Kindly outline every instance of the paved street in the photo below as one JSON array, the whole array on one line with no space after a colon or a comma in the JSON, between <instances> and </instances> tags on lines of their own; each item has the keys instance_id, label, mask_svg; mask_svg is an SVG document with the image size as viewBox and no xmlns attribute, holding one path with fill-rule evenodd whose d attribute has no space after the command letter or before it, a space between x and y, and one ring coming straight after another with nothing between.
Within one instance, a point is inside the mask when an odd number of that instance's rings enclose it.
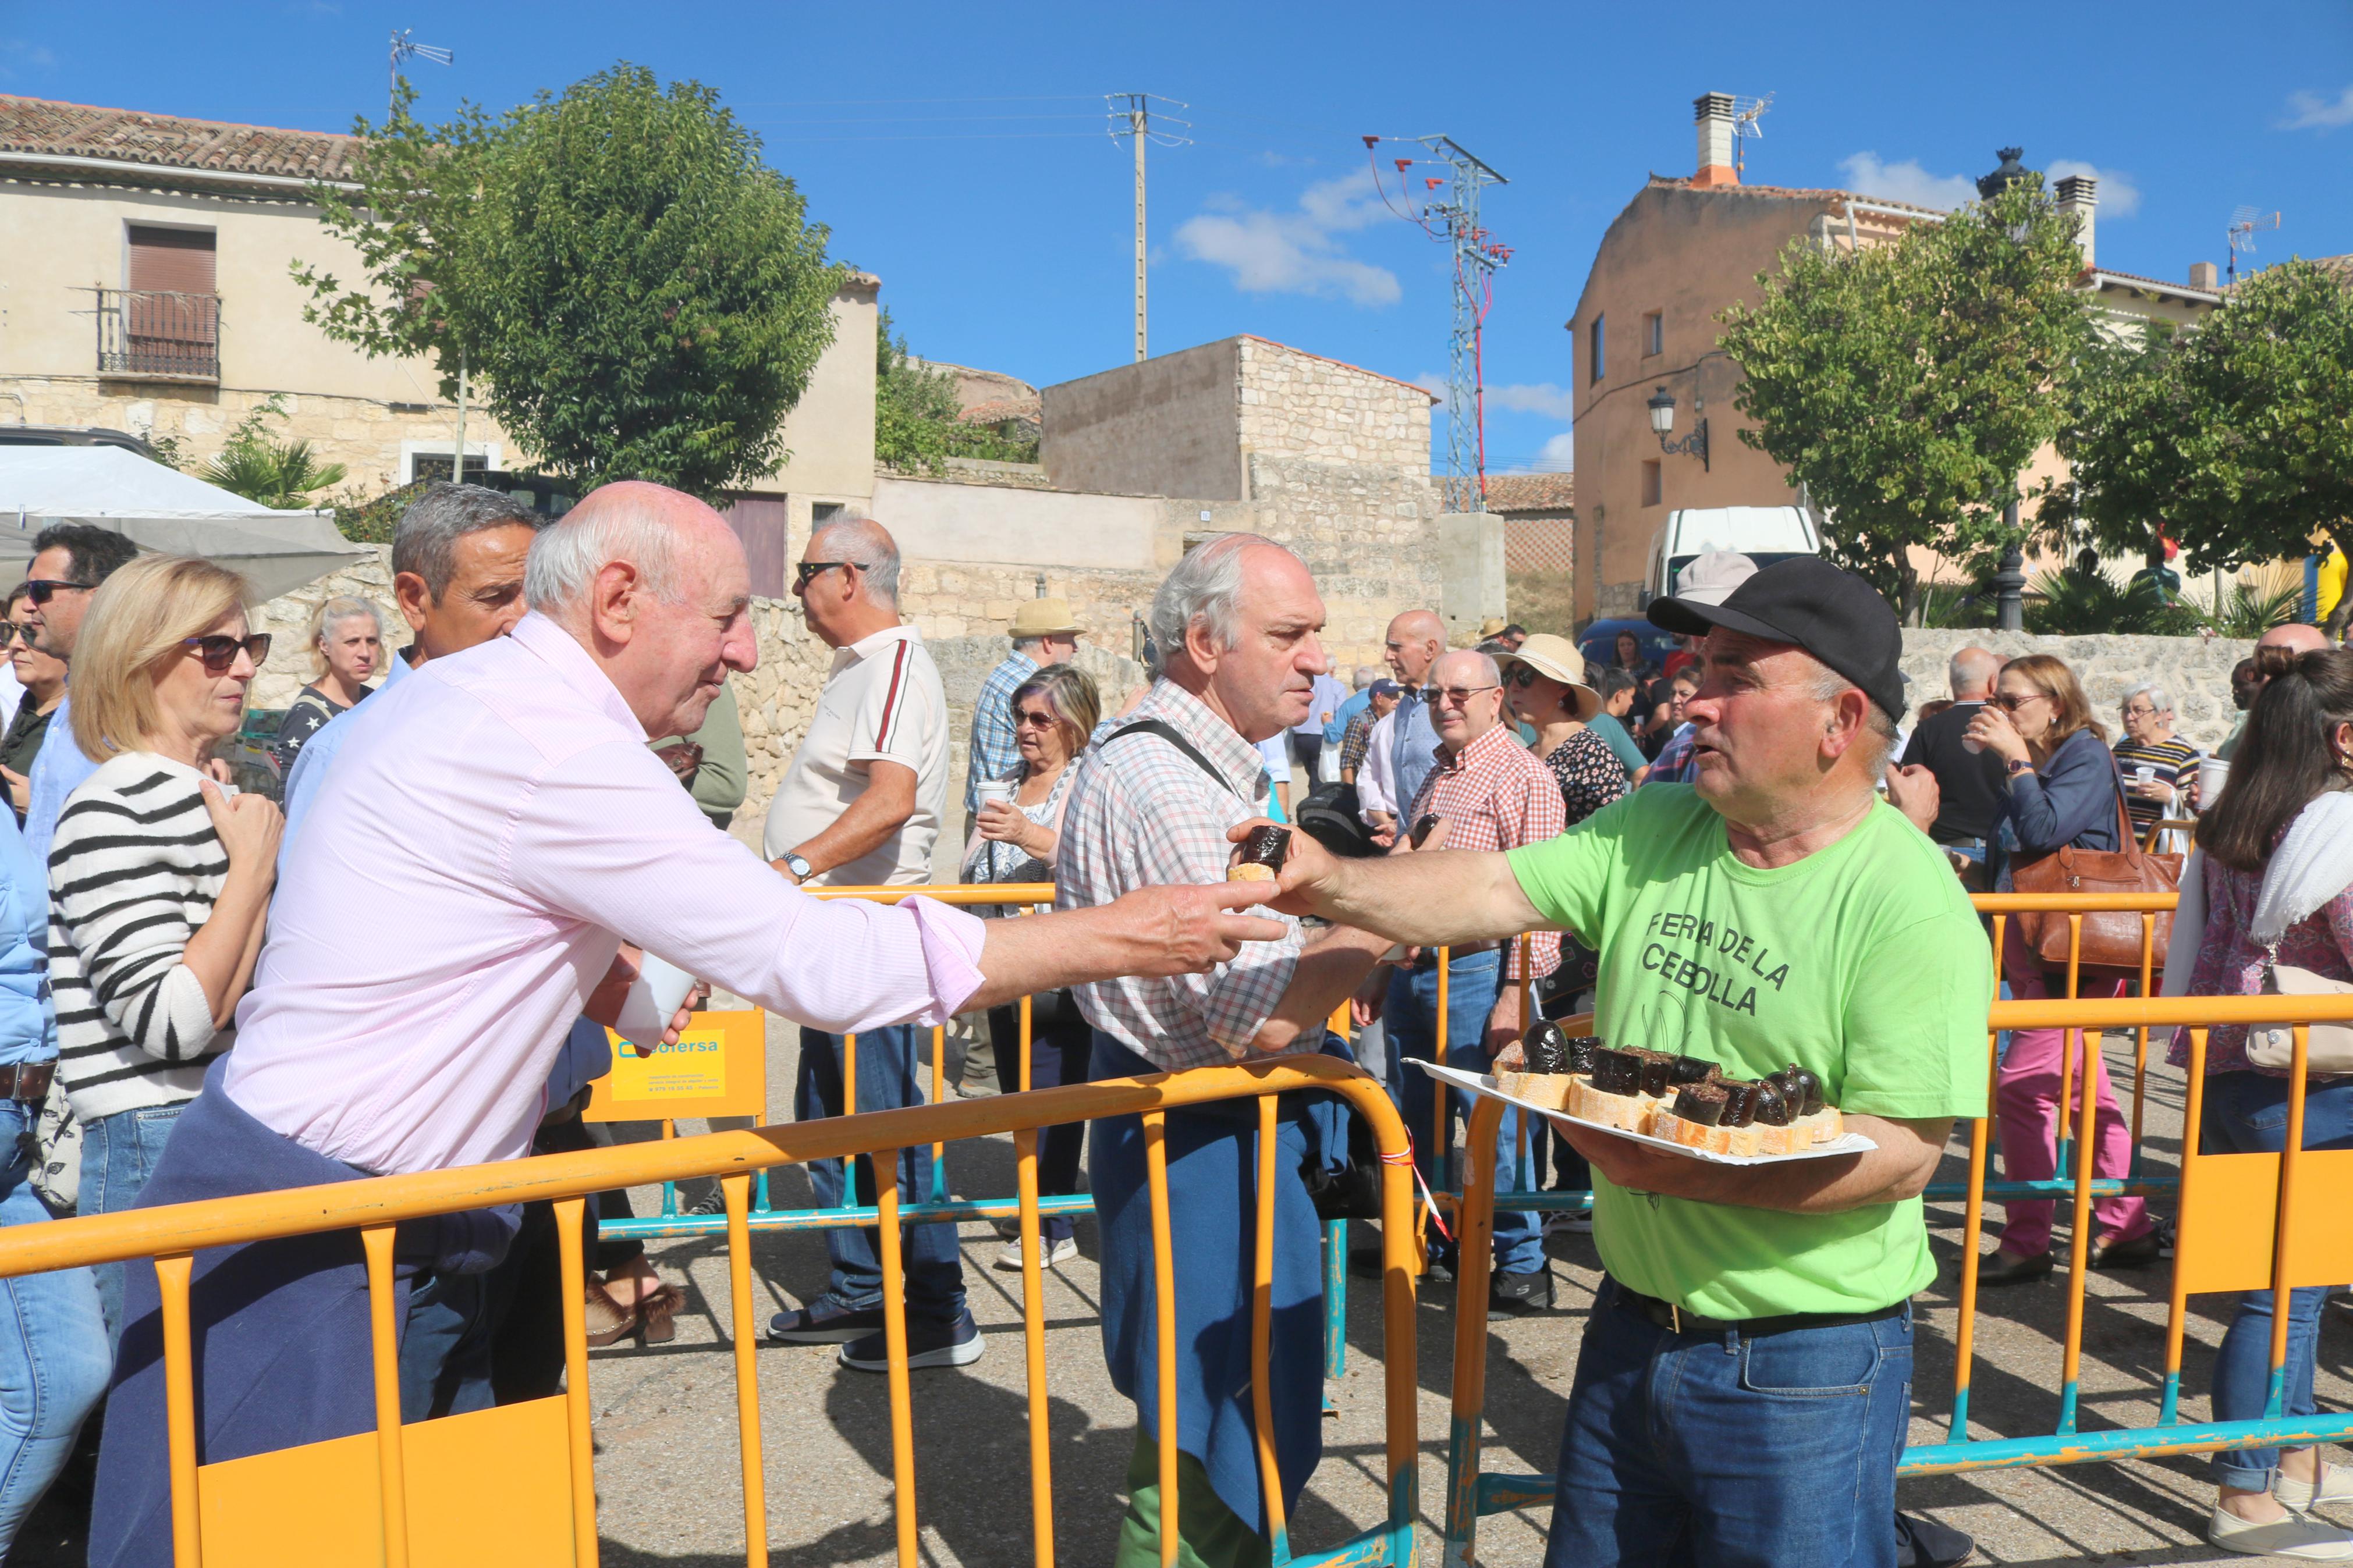
<instances>
[{"instance_id":1,"label":"paved street","mask_svg":"<svg viewBox=\"0 0 2353 1568\"><path fill-rule=\"evenodd\" d=\"M672 1346L596 1352L594 1376L607 1563L718 1565L743 1560L723 1261L716 1242L665 1243L659 1257L694 1283L694 1301ZM969 1372L915 1373L915 1457L927 1562L993 1566L1029 1561L1029 1510L1018 1277L989 1268L995 1239L976 1225L965 1230L967 1285L991 1349ZM759 1354L773 1561L797 1568L891 1563L894 1546L883 1380L838 1368L829 1348L767 1348ZM1901 1502L1976 1534L1984 1562L2177 1563L2240 1561L2204 1546L2200 1531L2211 1496L2201 1458L1932 1479L1905 1484ZM1047 1294L1060 1563L1097 1563L1107 1559L1132 1434L1132 1410L1107 1385L1096 1339L1092 1224L1081 1225L1082 1260L1059 1271ZM1491 1328L1488 1468L1548 1470L1583 1318L1599 1274L1588 1238L1556 1235L1552 1245L1567 1311ZM1379 1323L1373 1283L1352 1280L1349 1369L1326 1430L1325 1458L1293 1523L1297 1548L1326 1546L1379 1517L1381 1494ZM1978 1436L2047 1432L2055 1419L2066 1290L2048 1281L1987 1295L1972 1410ZM2094 1277L2086 1316L2081 1426L2145 1425L2154 1418L2163 1338L2162 1270ZM1434 1563L1451 1378L1451 1287L1439 1287L1419 1308L1424 1560ZM1956 1204L1933 1213L1947 1273L1923 1296L1914 1441L1940 1440L1949 1403L1955 1308L1951 1281L1962 1214ZM764 1311L821 1288L824 1249L815 1236L757 1241ZM2184 1416L2202 1419L2211 1354L2227 1320L2221 1298L2192 1302ZM1540 1563L1543 1511L1484 1521L1479 1556L1500 1568ZM2353 1319L2332 1308L2320 1344L2323 1407L2341 1408L2353 1392ZM1013 1186L1009 1140L958 1149L951 1165L960 1193L1007 1193ZM2169 1164L2177 1151L2179 1078L2152 1071L2148 1115L2151 1157ZM793 1047L782 1029L772 1042L772 1104L781 1104ZM2129 1082L2129 1043L2119 1036L2109 1051L2120 1081ZM780 1184L780 1202L802 1190L796 1175Z\"/></svg>"}]
</instances>

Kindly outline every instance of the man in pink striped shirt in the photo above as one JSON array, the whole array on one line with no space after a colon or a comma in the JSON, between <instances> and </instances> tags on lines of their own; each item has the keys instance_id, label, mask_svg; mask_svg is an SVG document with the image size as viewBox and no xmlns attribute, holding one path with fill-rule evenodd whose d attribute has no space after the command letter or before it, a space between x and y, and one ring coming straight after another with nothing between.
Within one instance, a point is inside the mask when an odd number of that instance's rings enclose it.
<instances>
[{"instance_id":1,"label":"man in pink striped shirt","mask_svg":"<svg viewBox=\"0 0 2353 1568\"><path fill-rule=\"evenodd\" d=\"M572 1022L628 974L623 938L774 1011L833 1032L924 1021L1113 975L1196 973L1234 958L1242 942L1282 938L1283 924L1232 913L1271 884L1145 888L1099 908L987 922L919 898L891 907L816 900L706 820L645 740L695 730L729 674L755 665L745 556L727 523L701 501L653 485L619 482L598 490L533 543L525 582L532 610L508 637L429 664L387 692L318 795L304 853L278 886L269 941L238 1015L239 1040L184 1116L142 1199L149 1205L517 1157L527 1151L553 1059ZM195 1310L205 1463L372 1429L366 1305L356 1239L348 1233L199 1253ZM136 1269L102 1465L92 1563L167 1561L171 1540L156 1288L151 1271ZM472 1215L402 1230L403 1260L455 1273L496 1263L513 1221Z\"/></svg>"}]
</instances>

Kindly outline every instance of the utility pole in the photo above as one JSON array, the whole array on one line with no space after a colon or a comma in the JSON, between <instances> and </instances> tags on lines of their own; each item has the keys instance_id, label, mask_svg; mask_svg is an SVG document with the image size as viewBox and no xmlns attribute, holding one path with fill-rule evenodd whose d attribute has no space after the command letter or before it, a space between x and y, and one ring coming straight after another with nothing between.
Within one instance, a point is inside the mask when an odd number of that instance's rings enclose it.
<instances>
[{"instance_id":1,"label":"utility pole","mask_svg":"<svg viewBox=\"0 0 2353 1568\"><path fill-rule=\"evenodd\" d=\"M1144 93L1106 94L1111 121L1109 134L1115 139L1124 134L1134 142L1134 335L1135 362L1142 363L1147 356L1147 327L1146 174L1145 146L1148 140L1156 140L1164 146L1187 145L1191 139L1156 127L1149 104L1157 95ZM1159 126L1172 124L1190 129L1188 122L1162 114ZM1159 101L1182 110L1189 105L1160 98Z\"/></svg>"}]
</instances>

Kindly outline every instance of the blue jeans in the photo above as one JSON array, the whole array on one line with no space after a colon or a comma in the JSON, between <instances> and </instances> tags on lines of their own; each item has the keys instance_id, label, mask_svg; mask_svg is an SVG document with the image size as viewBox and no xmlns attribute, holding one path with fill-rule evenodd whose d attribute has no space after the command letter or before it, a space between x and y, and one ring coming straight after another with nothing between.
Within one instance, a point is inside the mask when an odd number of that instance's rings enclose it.
<instances>
[{"instance_id":1,"label":"blue jeans","mask_svg":"<svg viewBox=\"0 0 2353 1568\"><path fill-rule=\"evenodd\" d=\"M132 1209L154 1169L186 1102L122 1111L85 1122L76 1214L83 1216ZM110 1345L120 1342L126 1263L100 1264L92 1268Z\"/></svg>"},{"instance_id":2,"label":"blue jeans","mask_svg":"<svg viewBox=\"0 0 2353 1568\"><path fill-rule=\"evenodd\" d=\"M1603 1568L1620 1563L1694 1563L1735 1568L1894 1568L1894 1469L1906 1438L1914 1342L1910 1310L1873 1321L1760 1336L1672 1334L1622 1307L1615 1279L1606 1280L1583 1337L1566 1423L1546 1568Z\"/></svg>"},{"instance_id":3,"label":"blue jeans","mask_svg":"<svg viewBox=\"0 0 2353 1568\"><path fill-rule=\"evenodd\" d=\"M1487 1021L1501 992L1502 952L1491 951L1454 958L1450 965L1446 1065L1474 1073L1487 1072L1489 1062L1483 1043ZM1438 971L1435 964L1396 973L1383 1009L1393 1062L1435 1059ZM1391 1072L1389 1087L1415 1143L1416 1160L1433 1189L1445 1184L1445 1173L1431 1167L1435 1079L1419 1069L1400 1066ZM1546 1269L1541 1215L1531 1211L1497 1211L1494 1215L1494 1268L1520 1275ZM1496 1192L1534 1191L1538 1187L1533 1149L1523 1152L1517 1110L1505 1110L1499 1127L1494 1164ZM1450 1093L1451 1120L1458 1126L1468 1118L1467 1096Z\"/></svg>"},{"instance_id":4,"label":"blue jeans","mask_svg":"<svg viewBox=\"0 0 2353 1568\"><path fill-rule=\"evenodd\" d=\"M857 1035L857 1112L925 1104L917 1073L930 1031L902 1024ZM949 1223L908 1226L904 1260L907 1306L912 1316L953 1323L965 1310L956 1227ZM842 1036L802 1028L794 1117L802 1121L843 1115ZM837 1227L825 1232L832 1267L828 1295L853 1309L878 1307L881 1301L881 1276L874 1230ZM897 1163L901 1205L930 1201L932 1161L929 1144L902 1151ZM843 1161L810 1161L807 1169L817 1207L834 1207L845 1205ZM856 1203L871 1205L877 1198L871 1161L862 1155L855 1161Z\"/></svg>"},{"instance_id":5,"label":"blue jeans","mask_svg":"<svg viewBox=\"0 0 2353 1568\"><path fill-rule=\"evenodd\" d=\"M106 1391L113 1363L90 1268L77 1268L0 1280L0 1556L5 1556L23 1521L64 1466L84 1419ZM46 1223L50 1217L26 1178L31 1165L25 1138L31 1125L28 1106L0 1100L0 1226Z\"/></svg>"},{"instance_id":6,"label":"blue jeans","mask_svg":"<svg viewBox=\"0 0 2353 1568\"><path fill-rule=\"evenodd\" d=\"M2200 1135L2201 1153L2284 1152L2290 1079L2247 1071L2229 1071L2208 1076ZM2213 1374L2211 1417L2217 1422L2262 1419L2268 1403L2274 1297L2269 1288L2244 1292L2218 1353ZM2284 1415L2308 1418L2316 1413L2314 1384L2318 1324L2327 1288L2307 1287L2290 1290ZM2309 1084L2305 1110L2305 1148L2311 1151L2353 1147L2353 1080ZM2278 1449L2267 1447L2215 1453L2211 1462L2218 1486L2244 1490L2268 1489L2278 1462Z\"/></svg>"}]
</instances>

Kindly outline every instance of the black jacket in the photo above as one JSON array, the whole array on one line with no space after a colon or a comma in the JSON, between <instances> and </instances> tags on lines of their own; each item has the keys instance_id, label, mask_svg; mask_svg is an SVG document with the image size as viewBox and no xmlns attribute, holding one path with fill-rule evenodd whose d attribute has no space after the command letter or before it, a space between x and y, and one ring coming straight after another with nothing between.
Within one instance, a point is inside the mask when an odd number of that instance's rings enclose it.
<instances>
[{"instance_id":1,"label":"black jacket","mask_svg":"<svg viewBox=\"0 0 2353 1568\"><path fill-rule=\"evenodd\" d=\"M1942 798L1932 836L1940 842L1986 838L1990 835L1997 802L2004 786L2001 759L1989 752L1972 755L1962 745L1962 736L1984 703L1976 700L1959 703L1920 722L1914 731L1901 762L1906 765L1926 764L1938 782Z\"/></svg>"}]
</instances>

